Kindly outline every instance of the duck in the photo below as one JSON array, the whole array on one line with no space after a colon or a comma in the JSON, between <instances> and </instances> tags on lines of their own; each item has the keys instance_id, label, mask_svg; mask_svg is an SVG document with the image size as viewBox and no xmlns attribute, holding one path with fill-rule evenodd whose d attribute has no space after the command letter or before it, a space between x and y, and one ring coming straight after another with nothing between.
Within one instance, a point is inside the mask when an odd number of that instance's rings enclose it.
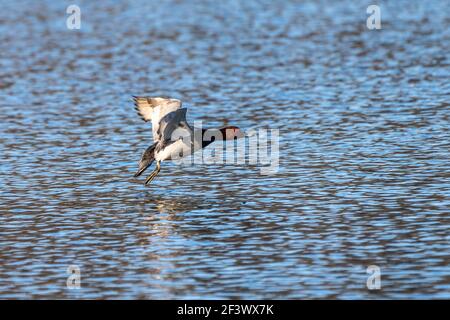
<instances>
[{"instance_id":1,"label":"duck","mask_svg":"<svg viewBox=\"0 0 450 320\"><path fill-rule=\"evenodd\" d=\"M143 174L156 160L156 167L145 180L145 185L150 184L159 173L161 169L161 162L175 160L192 154L206 147L215 141L224 140L235 140L245 136L238 126L225 126L218 128L205 129L201 128L195 128L186 121L187 108L183 108L181 100L172 98L165 97L133 96L134 105L139 116L146 122L151 122L152 130L153 143L144 150L138 164L138 169L133 177L138 177Z\"/></svg>"}]
</instances>

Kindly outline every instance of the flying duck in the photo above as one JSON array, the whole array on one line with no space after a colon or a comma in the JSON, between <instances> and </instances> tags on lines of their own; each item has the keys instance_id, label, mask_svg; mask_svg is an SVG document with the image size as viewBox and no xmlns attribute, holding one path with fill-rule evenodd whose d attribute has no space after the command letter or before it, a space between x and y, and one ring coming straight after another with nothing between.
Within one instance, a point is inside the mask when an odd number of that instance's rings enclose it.
<instances>
[{"instance_id":1,"label":"flying duck","mask_svg":"<svg viewBox=\"0 0 450 320\"><path fill-rule=\"evenodd\" d=\"M145 122L151 121L152 125L153 144L148 147L143 153L139 162L139 168L133 177L139 177L156 159L156 167L152 173L146 178L145 185L149 184L158 174L161 168L161 162L170 160L174 160L191 154L207 146L216 140L234 140L245 136L238 127L232 126L227 126L216 129L200 129L194 128L187 123L186 116L187 108L181 108L182 102L176 99L156 97L136 96L132 96L138 113Z\"/></svg>"}]
</instances>

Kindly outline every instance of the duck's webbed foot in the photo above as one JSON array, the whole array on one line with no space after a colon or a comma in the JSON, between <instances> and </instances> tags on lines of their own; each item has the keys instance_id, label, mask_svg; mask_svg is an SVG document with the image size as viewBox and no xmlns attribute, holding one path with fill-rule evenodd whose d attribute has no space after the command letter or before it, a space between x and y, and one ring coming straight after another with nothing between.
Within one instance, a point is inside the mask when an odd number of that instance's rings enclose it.
<instances>
[{"instance_id":1,"label":"duck's webbed foot","mask_svg":"<svg viewBox=\"0 0 450 320\"><path fill-rule=\"evenodd\" d=\"M152 182L155 177L157 176L160 171L160 161L157 161L155 170L148 176L145 182L145 185L147 185L151 182Z\"/></svg>"}]
</instances>

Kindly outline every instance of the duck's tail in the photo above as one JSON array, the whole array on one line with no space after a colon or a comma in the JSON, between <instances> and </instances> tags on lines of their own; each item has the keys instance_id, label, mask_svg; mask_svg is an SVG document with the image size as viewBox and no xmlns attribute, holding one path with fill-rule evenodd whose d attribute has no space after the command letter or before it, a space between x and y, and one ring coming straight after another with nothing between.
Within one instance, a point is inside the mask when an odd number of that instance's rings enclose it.
<instances>
[{"instance_id":1,"label":"duck's tail","mask_svg":"<svg viewBox=\"0 0 450 320\"><path fill-rule=\"evenodd\" d=\"M151 165L154 160L154 152L156 145L156 143L146 149L143 153L139 162L139 167L138 171L134 174L134 178L139 176Z\"/></svg>"}]
</instances>

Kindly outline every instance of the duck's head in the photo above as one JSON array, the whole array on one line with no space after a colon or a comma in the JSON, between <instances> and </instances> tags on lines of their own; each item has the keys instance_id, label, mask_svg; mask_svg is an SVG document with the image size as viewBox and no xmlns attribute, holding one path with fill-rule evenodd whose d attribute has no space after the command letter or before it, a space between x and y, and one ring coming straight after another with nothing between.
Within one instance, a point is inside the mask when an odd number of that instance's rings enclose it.
<instances>
[{"instance_id":1,"label":"duck's head","mask_svg":"<svg viewBox=\"0 0 450 320\"><path fill-rule=\"evenodd\" d=\"M221 132L224 140L236 140L245 136L244 132L239 128L235 126L225 126L220 129Z\"/></svg>"}]
</instances>

